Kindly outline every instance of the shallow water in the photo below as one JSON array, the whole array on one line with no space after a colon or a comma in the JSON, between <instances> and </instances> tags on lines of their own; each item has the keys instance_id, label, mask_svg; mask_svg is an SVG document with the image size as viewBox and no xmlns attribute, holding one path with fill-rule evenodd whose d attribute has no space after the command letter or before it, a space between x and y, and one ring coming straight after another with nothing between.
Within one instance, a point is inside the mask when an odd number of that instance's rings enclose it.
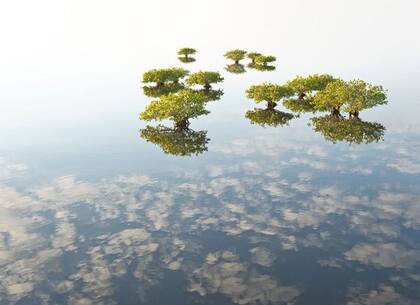
<instances>
[{"instance_id":1,"label":"shallow water","mask_svg":"<svg viewBox=\"0 0 420 305\"><path fill-rule=\"evenodd\" d=\"M218 53L208 60L200 56L192 64L182 64L167 54L172 50L160 50L161 61L140 60L131 68L126 62L121 75L113 76L103 72L103 83L89 75L82 77L80 92L70 85L70 97L61 91L45 90L49 105L38 109L29 100L20 107L26 114L25 120L3 120L0 167L0 304L320 304L418 304L420 296L420 131L417 116L419 99L414 87L404 88L401 83L362 69L367 81L385 86L388 90L390 104L361 113L362 120L381 123L386 128L383 139L366 144L334 143L312 129L311 118L321 115L300 115L281 127L253 125L245 116L246 111L258 106L245 98L245 91L250 85L264 81L284 82L298 73L305 74L315 71L287 69L279 59L276 71L265 72L250 70L242 74L229 74L224 68L226 61ZM148 67L183 66L193 71L208 69L221 71L226 80L215 88L225 90L221 100L209 103L210 114L192 121L191 128L206 135L198 155L176 156L164 152L161 147L140 137L139 130L146 127L137 117L151 98L143 96L138 79ZM339 77L360 77L355 73L345 72ZM20 116L10 109L1 116Z\"/></svg>"}]
</instances>

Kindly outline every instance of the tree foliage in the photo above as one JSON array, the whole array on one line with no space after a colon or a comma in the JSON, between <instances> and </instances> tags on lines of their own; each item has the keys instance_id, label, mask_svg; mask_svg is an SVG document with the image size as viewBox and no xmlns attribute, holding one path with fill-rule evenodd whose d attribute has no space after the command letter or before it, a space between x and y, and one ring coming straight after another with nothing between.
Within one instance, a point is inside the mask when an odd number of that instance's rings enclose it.
<instances>
[{"instance_id":1,"label":"tree foliage","mask_svg":"<svg viewBox=\"0 0 420 305\"><path fill-rule=\"evenodd\" d=\"M224 55L224 57L228 58L228 59L232 60L236 63L239 63L240 60L244 59L244 58L247 53L246 51L238 49L234 49L234 50L227 51Z\"/></svg>"},{"instance_id":2,"label":"tree foliage","mask_svg":"<svg viewBox=\"0 0 420 305\"><path fill-rule=\"evenodd\" d=\"M360 110L371 108L375 106L385 104L387 103L385 90L380 86L375 86L367 83L361 80L354 80L347 82L341 80L337 80L330 83L322 90L315 95L313 100L313 104L316 109L320 111L329 111L335 115L339 115L341 111L348 112L352 116L358 117Z\"/></svg>"},{"instance_id":3,"label":"tree foliage","mask_svg":"<svg viewBox=\"0 0 420 305\"><path fill-rule=\"evenodd\" d=\"M159 145L165 153L177 156L185 156L198 155L208 150L207 145L210 139L207 136L207 131L196 131L189 129L181 129L171 128L160 125L155 127L148 126L140 131L140 136L149 142Z\"/></svg>"},{"instance_id":4,"label":"tree foliage","mask_svg":"<svg viewBox=\"0 0 420 305\"><path fill-rule=\"evenodd\" d=\"M196 61L196 59L192 57L178 57L179 58L177 59L183 63L191 63Z\"/></svg>"},{"instance_id":5,"label":"tree foliage","mask_svg":"<svg viewBox=\"0 0 420 305\"><path fill-rule=\"evenodd\" d=\"M385 128L382 124L375 122L369 122L363 121L357 118L347 119L342 118L332 115L325 115L327 116L311 118L311 121L314 131L319 132L323 135L325 139L334 143L341 142L341 141L356 144L376 142L383 140Z\"/></svg>"},{"instance_id":6,"label":"tree foliage","mask_svg":"<svg viewBox=\"0 0 420 305\"><path fill-rule=\"evenodd\" d=\"M294 98L288 98L283 100L283 103L284 107L295 113L301 113L310 112L314 113L317 111L314 106L312 102L313 97L306 97L303 99L296 98L292 97Z\"/></svg>"},{"instance_id":7,"label":"tree foliage","mask_svg":"<svg viewBox=\"0 0 420 305\"><path fill-rule=\"evenodd\" d=\"M251 99L255 100L256 104L264 101L268 103L268 108L274 108L277 104L282 98L288 97L293 93L289 87L270 83L261 83L263 84L255 85L251 86L246 92L247 97Z\"/></svg>"},{"instance_id":8,"label":"tree foliage","mask_svg":"<svg viewBox=\"0 0 420 305\"><path fill-rule=\"evenodd\" d=\"M190 75L186 81L187 84L191 86L194 85L202 85L206 88L204 89L209 89L211 88L211 84L221 82L225 79L219 74L221 73L217 72L203 71L200 71Z\"/></svg>"},{"instance_id":9,"label":"tree foliage","mask_svg":"<svg viewBox=\"0 0 420 305\"><path fill-rule=\"evenodd\" d=\"M170 83L164 86L145 86L143 87L143 91L146 96L155 98L160 97L164 95L166 95L170 93L175 93L179 91L180 90L185 89L185 85L178 83Z\"/></svg>"},{"instance_id":10,"label":"tree foliage","mask_svg":"<svg viewBox=\"0 0 420 305\"><path fill-rule=\"evenodd\" d=\"M178 51L178 55L183 55L183 56L188 58L190 54L191 55L196 53L196 50L192 48L182 48Z\"/></svg>"},{"instance_id":11,"label":"tree foliage","mask_svg":"<svg viewBox=\"0 0 420 305\"><path fill-rule=\"evenodd\" d=\"M255 63L255 59L259 56L263 54L256 52L248 52L247 55L248 58L252 60L252 63Z\"/></svg>"},{"instance_id":12,"label":"tree foliage","mask_svg":"<svg viewBox=\"0 0 420 305\"><path fill-rule=\"evenodd\" d=\"M148 71L143 74L143 78L142 82L145 83L156 83L157 86L161 86L166 84L169 82L178 83L180 79L181 79L188 75L189 71L185 69L181 68L171 67L173 68L153 69Z\"/></svg>"},{"instance_id":13,"label":"tree foliage","mask_svg":"<svg viewBox=\"0 0 420 305\"><path fill-rule=\"evenodd\" d=\"M188 120L199 116L208 114L209 112L205 107L206 102L208 102L208 98L203 93L190 90L180 90L175 94L171 93L165 96L162 96L158 99L152 101L140 115L140 119L147 121L156 120L158 121L168 119L175 122L176 127L181 128L185 128L189 125Z\"/></svg>"},{"instance_id":14,"label":"tree foliage","mask_svg":"<svg viewBox=\"0 0 420 305\"><path fill-rule=\"evenodd\" d=\"M253 63L250 63L246 66L248 66L248 68L254 69L260 71L273 71L277 68L275 66L271 65L265 65Z\"/></svg>"},{"instance_id":15,"label":"tree foliage","mask_svg":"<svg viewBox=\"0 0 420 305\"><path fill-rule=\"evenodd\" d=\"M255 61L257 64L264 65L264 66L271 62L275 62L277 57L273 56L260 55L255 58Z\"/></svg>"},{"instance_id":16,"label":"tree foliage","mask_svg":"<svg viewBox=\"0 0 420 305\"><path fill-rule=\"evenodd\" d=\"M296 117L292 114L284 112L274 109L262 109L254 108L254 110L246 111L245 117L251 121L251 124L257 124L263 127L270 126L274 127L287 125L292 118Z\"/></svg>"}]
</instances>

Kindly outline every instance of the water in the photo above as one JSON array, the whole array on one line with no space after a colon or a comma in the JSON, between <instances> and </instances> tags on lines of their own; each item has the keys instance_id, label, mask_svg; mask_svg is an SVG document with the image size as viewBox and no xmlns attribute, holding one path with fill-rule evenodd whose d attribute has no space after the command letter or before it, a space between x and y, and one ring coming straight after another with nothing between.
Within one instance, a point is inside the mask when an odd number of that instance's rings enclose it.
<instances>
[{"instance_id":1,"label":"water","mask_svg":"<svg viewBox=\"0 0 420 305\"><path fill-rule=\"evenodd\" d=\"M292 304L301 305L348 304L420 304L420 152L419 97L415 81L396 77L373 66L336 66L326 58L318 62L305 58L294 62L280 55L294 53L265 38L263 45L278 57L275 71L259 71L246 68L246 73L232 74L225 70L227 62L221 55L230 47L226 42L207 50L198 40L197 62L183 64L176 59L176 47L127 49L128 59L123 56L124 44L118 49L120 57L90 53L84 66L48 67L44 77L31 73L36 81L17 82L5 92L8 100L1 114L0 173L0 304L180 304ZM343 135L315 131L312 119L324 115L318 113L282 118L276 127L252 123L245 113L263 107L246 98L245 91L250 85L267 81L283 83L296 74L329 73L346 79L359 78L388 88L389 104L361 112L363 122L373 123L360 144L343 141ZM139 81L142 73L152 67L182 66L192 71L219 70L226 81L213 87L225 91L220 100L208 103L210 114L191 121L191 134L174 142L174 134L151 133L163 146L147 141L140 133L147 125L137 117L151 99L143 95ZM282 105L276 109L289 113ZM133 59L136 51L143 55Z\"/></svg>"}]
</instances>

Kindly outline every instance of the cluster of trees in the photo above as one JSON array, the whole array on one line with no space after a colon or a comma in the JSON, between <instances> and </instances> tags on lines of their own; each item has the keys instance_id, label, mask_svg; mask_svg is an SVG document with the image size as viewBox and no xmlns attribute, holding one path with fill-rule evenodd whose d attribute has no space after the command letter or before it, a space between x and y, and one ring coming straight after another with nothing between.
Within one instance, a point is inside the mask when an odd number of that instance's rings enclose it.
<instances>
[{"instance_id":1,"label":"cluster of trees","mask_svg":"<svg viewBox=\"0 0 420 305\"><path fill-rule=\"evenodd\" d=\"M227 58L235 62L226 66L226 71L233 73L244 73L245 69L244 65L239 62L246 57L252 61L248 65L249 68L256 69L262 71L270 71L275 70L275 66L269 64L276 61L276 57L269 55L264 55L260 53L256 52L248 52L244 50L239 49L236 49L228 51L223 55Z\"/></svg>"}]
</instances>

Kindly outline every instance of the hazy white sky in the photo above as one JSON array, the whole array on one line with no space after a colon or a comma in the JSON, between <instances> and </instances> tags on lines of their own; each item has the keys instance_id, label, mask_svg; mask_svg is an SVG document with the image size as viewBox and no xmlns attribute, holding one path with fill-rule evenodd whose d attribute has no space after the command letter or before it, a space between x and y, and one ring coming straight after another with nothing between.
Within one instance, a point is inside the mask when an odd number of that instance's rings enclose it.
<instances>
[{"instance_id":1,"label":"hazy white sky","mask_svg":"<svg viewBox=\"0 0 420 305\"><path fill-rule=\"evenodd\" d=\"M327 0L262 0L258 1L240 0L215 0L209 1L187 0L120 1L100 0L10 0L2 2L0 9L0 31L1 35L0 62L0 99L3 121L15 119L11 114L26 111L43 111L59 104L63 111L71 111L75 104L89 105L89 101L125 98L132 93L124 92L127 87L133 88L143 70L161 62L170 61L177 49L182 46L191 46L200 50L200 56L210 64L223 61L222 54L226 49L239 47L250 50L257 50L276 55L283 69L292 75L314 72L329 72L345 77L357 77L378 80L385 84L396 82L403 88L413 88L419 83L420 57L420 0L353 0L349 1Z\"/></svg>"}]
</instances>

